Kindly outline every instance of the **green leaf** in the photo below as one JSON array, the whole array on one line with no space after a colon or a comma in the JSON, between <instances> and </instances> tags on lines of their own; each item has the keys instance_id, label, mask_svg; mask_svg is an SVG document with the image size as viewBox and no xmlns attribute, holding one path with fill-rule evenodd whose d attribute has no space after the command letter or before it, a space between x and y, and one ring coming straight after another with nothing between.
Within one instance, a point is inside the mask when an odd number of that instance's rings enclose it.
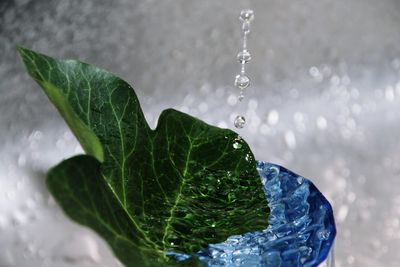
<instances>
[{"instance_id":1,"label":"green leaf","mask_svg":"<svg viewBox=\"0 0 400 267\"><path fill-rule=\"evenodd\" d=\"M228 236L267 228L269 212L253 155L247 144L233 131L212 126L191 116L172 109L163 111L154 130L148 126L133 88L120 78L106 71L75 60L58 60L20 47L18 50L29 73L39 84L63 117L88 155L77 156L62 162L49 172L47 184L54 197L68 215L74 220L93 229L107 241L118 258L127 266L142 266L169 262L164 252L194 253L212 243L223 242Z\"/></svg>"}]
</instances>

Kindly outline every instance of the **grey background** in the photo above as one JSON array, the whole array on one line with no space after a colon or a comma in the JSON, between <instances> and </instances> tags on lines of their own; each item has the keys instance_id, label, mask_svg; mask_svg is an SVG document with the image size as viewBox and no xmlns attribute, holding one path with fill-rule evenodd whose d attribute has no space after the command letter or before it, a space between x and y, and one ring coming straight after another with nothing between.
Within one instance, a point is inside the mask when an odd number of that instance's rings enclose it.
<instances>
[{"instance_id":1,"label":"grey background","mask_svg":"<svg viewBox=\"0 0 400 267\"><path fill-rule=\"evenodd\" d=\"M134 86L148 120L154 126L161 111L168 107L174 107L221 127L232 127L232 119L238 113L244 114L249 122L239 133L250 143L258 159L280 164L313 180L333 204L337 221L336 266L397 266L400 261L400 109L400 0L311 0L217 1L212 0L118 1L94 0L78 1L2 0L0 4L0 260L0 266L61 266L119 266L107 247L96 235L66 218L45 189L44 180L46 170L61 160L82 151L63 121L38 87L26 74L16 54L15 45L20 44L56 57L80 59L119 74ZM233 78L240 69L234 57L241 46L239 12L244 7L254 9L256 16L249 42L253 58L247 69L253 85L245 92L246 100L235 106L237 91L232 85Z\"/></svg>"}]
</instances>

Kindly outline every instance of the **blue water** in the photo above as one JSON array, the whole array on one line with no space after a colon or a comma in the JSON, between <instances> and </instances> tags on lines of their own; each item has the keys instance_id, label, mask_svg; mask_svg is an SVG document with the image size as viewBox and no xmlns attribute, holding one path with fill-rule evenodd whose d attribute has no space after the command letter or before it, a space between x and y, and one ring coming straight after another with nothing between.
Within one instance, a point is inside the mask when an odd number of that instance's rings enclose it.
<instances>
[{"instance_id":1,"label":"blue water","mask_svg":"<svg viewBox=\"0 0 400 267\"><path fill-rule=\"evenodd\" d=\"M269 220L270 226L262 231L247 233L229 237L225 242L217 244L211 244L205 249L196 254L205 265L211 267L231 266L256 267L316 266L326 259L332 245L336 232L332 208L327 200L309 180L275 164L258 161L257 168L260 174L271 212ZM176 254L177 258L181 260L188 259L189 255Z\"/></svg>"}]
</instances>

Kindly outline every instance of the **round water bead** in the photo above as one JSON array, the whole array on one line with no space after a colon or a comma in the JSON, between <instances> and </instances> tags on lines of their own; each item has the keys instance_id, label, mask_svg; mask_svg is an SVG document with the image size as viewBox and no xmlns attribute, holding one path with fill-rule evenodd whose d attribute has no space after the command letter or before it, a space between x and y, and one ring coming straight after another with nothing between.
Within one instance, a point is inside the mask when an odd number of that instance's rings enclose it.
<instances>
[{"instance_id":1,"label":"round water bead","mask_svg":"<svg viewBox=\"0 0 400 267\"><path fill-rule=\"evenodd\" d=\"M246 21L250 22L250 21L254 20L254 11L250 9L245 9L241 11L240 16L240 20L242 21Z\"/></svg>"},{"instance_id":2,"label":"round water bead","mask_svg":"<svg viewBox=\"0 0 400 267\"><path fill-rule=\"evenodd\" d=\"M241 64L249 62L251 60L251 56L250 52L246 49L245 49L241 51L237 54L237 59Z\"/></svg>"},{"instance_id":3,"label":"round water bead","mask_svg":"<svg viewBox=\"0 0 400 267\"><path fill-rule=\"evenodd\" d=\"M244 116L239 115L235 118L234 125L237 128L243 128L246 122L246 120Z\"/></svg>"},{"instance_id":4,"label":"round water bead","mask_svg":"<svg viewBox=\"0 0 400 267\"><path fill-rule=\"evenodd\" d=\"M250 80L247 75L242 74L236 75L234 85L240 89L242 90L247 88L250 84Z\"/></svg>"}]
</instances>

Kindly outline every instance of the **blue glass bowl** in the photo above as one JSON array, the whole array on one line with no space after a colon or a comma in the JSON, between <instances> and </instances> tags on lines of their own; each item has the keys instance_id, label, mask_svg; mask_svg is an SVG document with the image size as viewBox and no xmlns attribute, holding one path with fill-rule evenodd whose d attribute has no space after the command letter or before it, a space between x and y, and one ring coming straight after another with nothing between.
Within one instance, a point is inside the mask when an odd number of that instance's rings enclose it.
<instances>
[{"instance_id":1,"label":"blue glass bowl","mask_svg":"<svg viewBox=\"0 0 400 267\"><path fill-rule=\"evenodd\" d=\"M268 228L262 231L247 233L229 237L225 242L217 244L211 244L205 249L195 254L206 266L215 267L230 266L267 267L317 266L326 259L332 246L336 233L335 225L332 208L328 201L315 186L311 181L280 166L274 164L258 161L257 166L271 211ZM192 255L174 254L178 260L188 259Z\"/></svg>"}]
</instances>

